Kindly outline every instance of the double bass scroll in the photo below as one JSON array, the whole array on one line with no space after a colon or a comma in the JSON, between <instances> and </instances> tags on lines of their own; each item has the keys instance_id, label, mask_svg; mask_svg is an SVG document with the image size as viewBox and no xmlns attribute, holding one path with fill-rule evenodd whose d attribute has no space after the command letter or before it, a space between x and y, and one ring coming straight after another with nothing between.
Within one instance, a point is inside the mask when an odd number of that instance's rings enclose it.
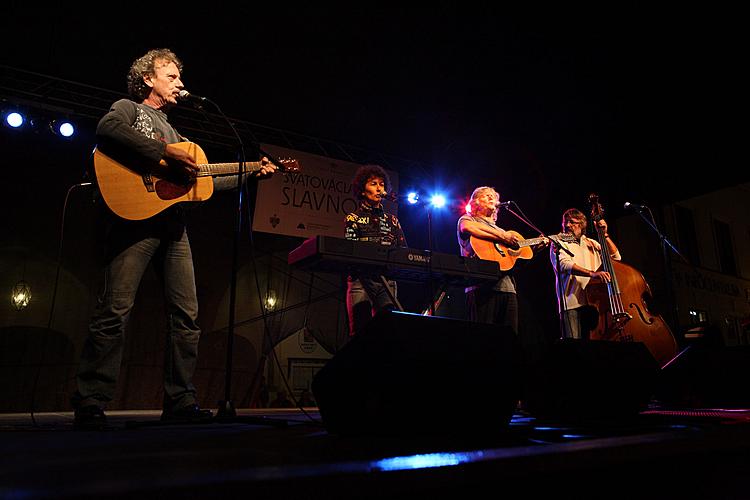
<instances>
[{"instance_id":1,"label":"double bass scroll","mask_svg":"<svg viewBox=\"0 0 750 500\"><path fill-rule=\"evenodd\" d=\"M636 269L619 261L613 260L609 254L603 230L598 224L594 224L601 247L602 270L609 272L612 281L605 283L591 282L585 289L588 303L598 310L598 323L589 335L592 340L635 341L644 343L652 355L662 367L677 355L678 348L677 343L670 329L660 315L652 314L649 310L647 302L652 296L650 288L642 274ZM592 219L596 222L603 218L603 211L597 194L590 194L589 199L592 206Z\"/></svg>"}]
</instances>

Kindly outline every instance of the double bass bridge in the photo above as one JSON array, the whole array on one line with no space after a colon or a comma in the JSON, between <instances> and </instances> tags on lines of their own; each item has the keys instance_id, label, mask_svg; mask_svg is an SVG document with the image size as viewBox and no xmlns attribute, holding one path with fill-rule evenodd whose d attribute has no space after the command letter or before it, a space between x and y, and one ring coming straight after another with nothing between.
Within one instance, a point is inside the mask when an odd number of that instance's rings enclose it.
<instances>
[{"instance_id":1,"label":"double bass bridge","mask_svg":"<svg viewBox=\"0 0 750 500\"><path fill-rule=\"evenodd\" d=\"M616 328L623 328L626 323L632 319L632 317L629 313L625 312L612 313L613 327Z\"/></svg>"},{"instance_id":2,"label":"double bass bridge","mask_svg":"<svg viewBox=\"0 0 750 500\"><path fill-rule=\"evenodd\" d=\"M632 336L627 334L625 330L625 326L632 318L632 316L626 312L610 313L606 315L606 322L604 326L604 335L601 337L605 340L628 341L632 341Z\"/></svg>"}]
</instances>

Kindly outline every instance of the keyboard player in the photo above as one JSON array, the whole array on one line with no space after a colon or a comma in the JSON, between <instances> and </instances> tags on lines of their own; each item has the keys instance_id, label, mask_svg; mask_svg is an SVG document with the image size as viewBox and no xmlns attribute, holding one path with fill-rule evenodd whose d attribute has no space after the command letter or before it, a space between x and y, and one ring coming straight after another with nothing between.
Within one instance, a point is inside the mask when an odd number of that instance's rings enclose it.
<instances>
[{"instance_id":1,"label":"keyboard player","mask_svg":"<svg viewBox=\"0 0 750 500\"><path fill-rule=\"evenodd\" d=\"M391 185L387 172L379 165L363 165L357 171L352 182L352 191L360 202L358 208L346 216L345 239L367 241L394 247L406 247L407 243L402 229L397 217L384 211L382 201L388 198ZM349 321L349 336L361 333L371 318L379 311L399 308L397 300L397 283L392 280L385 280L381 275L358 275L347 276L347 309Z\"/></svg>"}]
</instances>

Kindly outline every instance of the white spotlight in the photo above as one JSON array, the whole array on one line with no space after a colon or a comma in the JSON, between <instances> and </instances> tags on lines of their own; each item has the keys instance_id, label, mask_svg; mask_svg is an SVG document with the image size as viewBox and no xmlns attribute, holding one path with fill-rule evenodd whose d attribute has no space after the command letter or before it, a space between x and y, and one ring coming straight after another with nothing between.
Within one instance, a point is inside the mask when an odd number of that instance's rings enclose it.
<instances>
[{"instance_id":1,"label":"white spotlight","mask_svg":"<svg viewBox=\"0 0 750 500\"><path fill-rule=\"evenodd\" d=\"M64 120L54 120L50 125L51 130L57 135L67 138L72 137L75 133L75 127L70 121Z\"/></svg>"},{"instance_id":2,"label":"white spotlight","mask_svg":"<svg viewBox=\"0 0 750 500\"><path fill-rule=\"evenodd\" d=\"M13 128L17 128L21 127L24 123L25 119L23 115L17 112L10 112L5 115L5 120L6 124Z\"/></svg>"},{"instance_id":3,"label":"white spotlight","mask_svg":"<svg viewBox=\"0 0 750 500\"><path fill-rule=\"evenodd\" d=\"M431 197L431 205L436 208L440 208L444 207L446 203L446 199L444 195L440 194L436 194Z\"/></svg>"}]
</instances>

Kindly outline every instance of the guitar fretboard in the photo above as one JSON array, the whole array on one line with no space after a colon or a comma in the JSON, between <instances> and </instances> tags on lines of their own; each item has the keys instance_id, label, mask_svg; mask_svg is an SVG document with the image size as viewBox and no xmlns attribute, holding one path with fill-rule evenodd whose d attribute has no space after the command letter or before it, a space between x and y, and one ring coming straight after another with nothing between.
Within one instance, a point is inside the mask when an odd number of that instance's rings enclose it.
<instances>
[{"instance_id":1,"label":"guitar fretboard","mask_svg":"<svg viewBox=\"0 0 750 500\"><path fill-rule=\"evenodd\" d=\"M553 241L557 241L570 242L574 241L575 239L571 234L565 233L557 233L559 234L547 236L547 238ZM544 237L538 237L521 241L519 244L520 247L531 246L541 243L544 239Z\"/></svg>"},{"instance_id":2,"label":"guitar fretboard","mask_svg":"<svg viewBox=\"0 0 750 500\"><path fill-rule=\"evenodd\" d=\"M202 164L198 165L200 172L197 176L212 176L235 175L239 172L239 163L234 163L224 163ZM245 168L246 172L251 172L260 169L260 162L245 162Z\"/></svg>"},{"instance_id":3,"label":"guitar fretboard","mask_svg":"<svg viewBox=\"0 0 750 500\"><path fill-rule=\"evenodd\" d=\"M538 237L538 238L527 239L520 242L519 241L519 246L522 247L528 246L532 246L542 242L543 238L542 237Z\"/></svg>"}]
</instances>

